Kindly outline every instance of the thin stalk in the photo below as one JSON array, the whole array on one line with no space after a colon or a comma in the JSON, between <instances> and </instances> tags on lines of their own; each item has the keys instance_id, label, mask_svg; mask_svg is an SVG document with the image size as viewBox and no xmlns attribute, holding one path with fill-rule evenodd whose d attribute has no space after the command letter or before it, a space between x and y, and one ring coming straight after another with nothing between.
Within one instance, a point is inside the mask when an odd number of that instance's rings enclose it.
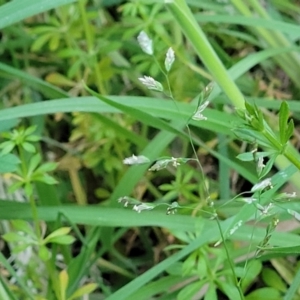
<instances>
[{"instance_id":1,"label":"thin stalk","mask_svg":"<svg viewBox=\"0 0 300 300\"><path fill-rule=\"evenodd\" d=\"M29 201L31 208L33 219L35 227L35 231L37 236L39 240L42 238L40 227L38 213L34 197L32 196L34 195L30 195L29 200Z\"/></svg>"},{"instance_id":2,"label":"thin stalk","mask_svg":"<svg viewBox=\"0 0 300 300\"><path fill-rule=\"evenodd\" d=\"M35 232L37 236L38 240L39 240L42 238L39 221L38 212L33 194L32 192L30 196L29 194L29 201L32 213L33 220L34 222ZM24 154L24 152L21 146L19 145L18 144L18 149L20 157L22 170L23 179L26 180L27 178L27 174L28 166L27 168L26 158ZM32 182L29 183L27 183L32 185Z\"/></svg>"},{"instance_id":3,"label":"thin stalk","mask_svg":"<svg viewBox=\"0 0 300 300\"><path fill-rule=\"evenodd\" d=\"M229 251L226 244L225 240L220 223L220 222L217 216L216 219L220 234L221 234L221 238L223 242L224 247L232 273L234 278L234 280L236 287L237 288L240 295L241 300L245 299L244 296L244 295L237 277L234 266L232 259L230 259L230 256Z\"/></svg>"},{"instance_id":4,"label":"thin stalk","mask_svg":"<svg viewBox=\"0 0 300 300\"><path fill-rule=\"evenodd\" d=\"M202 30L199 26L189 8L184 0L173 0L175 1L166 4L168 8L180 26L182 30L194 47L198 56L199 56L204 64L212 75L214 79L220 86L233 104L235 107L243 109L244 107L244 98L237 86L231 78L228 73L223 64L212 47L207 38Z\"/></svg>"},{"instance_id":5,"label":"thin stalk","mask_svg":"<svg viewBox=\"0 0 300 300\"><path fill-rule=\"evenodd\" d=\"M78 3L79 8L82 20L82 22L86 38L88 51L89 55L91 55L94 59L94 64L93 62L96 81L97 87L100 94L107 94L107 93L102 77L97 61L97 58L94 47L94 43L92 34L88 20L85 7L86 1L80 0Z\"/></svg>"},{"instance_id":6,"label":"thin stalk","mask_svg":"<svg viewBox=\"0 0 300 300\"><path fill-rule=\"evenodd\" d=\"M284 152L284 156L300 170L300 164L299 156L298 154L298 158L295 152L295 150L292 146L288 144Z\"/></svg>"}]
</instances>

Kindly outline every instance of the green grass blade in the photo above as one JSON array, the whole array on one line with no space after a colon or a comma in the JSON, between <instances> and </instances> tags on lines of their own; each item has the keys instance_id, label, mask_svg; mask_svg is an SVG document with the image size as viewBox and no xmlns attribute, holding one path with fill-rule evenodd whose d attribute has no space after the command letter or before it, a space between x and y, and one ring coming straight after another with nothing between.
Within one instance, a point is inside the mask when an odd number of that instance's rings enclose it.
<instances>
[{"instance_id":1,"label":"green grass blade","mask_svg":"<svg viewBox=\"0 0 300 300\"><path fill-rule=\"evenodd\" d=\"M15 278L17 282L20 286L25 294L26 294L28 298L33 300L32 294L31 292L24 281L23 280L23 279L18 276L15 270L11 267L10 263L9 263L1 252L0 253L0 262L2 266L6 268L6 269L11 275L11 276Z\"/></svg>"},{"instance_id":2,"label":"green grass blade","mask_svg":"<svg viewBox=\"0 0 300 300\"><path fill-rule=\"evenodd\" d=\"M116 108L125 113L133 117L147 125L154 127L161 130L165 130L173 133L178 135L182 137L188 137L182 131L175 128L171 126L166 122L160 119L156 118L142 110L137 109L135 106L129 106L122 104L124 103L116 102L95 92L87 87L85 88L94 96L100 100L111 106Z\"/></svg>"},{"instance_id":3,"label":"green grass blade","mask_svg":"<svg viewBox=\"0 0 300 300\"><path fill-rule=\"evenodd\" d=\"M0 62L0 77L6 78L17 79L25 83L29 86L41 92L42 94L51 99L60 98L64 98L68 97L68 93L50 84L43 80L33 76L27 73L12 67Z\"/></svg>"},{"instance_id":4,"label":"green grass blade","mask_svg":"<svg viewBox=\"0 0 300 300\"><path fill-rule=\"evenodd\" d=\"M295 299L294 297L298 290L300 285L300 270L299 268L295 276L294 277L293 281L288 290L286 294L283 299L284 300L290 300Z\"/></svg>"},{"instance_id":5,"label":"green grass blade","mask_svg":"<svg viewBox=\"0 0 300 300\"><path fill-rule=\"evenodd\" d=\"M8 2L0 7L0 30L8 26L25 19L32 16L46 11L63 5L72 3L78 0L50 0L52 1L46 0L16 0Z\"/></svg>"},{"instance_id":6,"label":"green grass blade","mask_svg":"<svg viewBox=\"0 0 300 300\"><path fill-rule=\"evenodd\" d=\"M236 15L210 15L202 13L198 13L194 15L196 20L201 23L213 23L221 25L222 24L230 24L243 25L251 27L262 27L273 31L277 31L281 32L286 33L291 36L295 39L300 37L300 27L299 25L271 19L265 19L257 17Z\"/></svg>"},{"instance_id":7,"label":"green grass blade","mask_svg":"<svg viewBox=\"0 0 300 300\"><path fill-rule=\"evenodd\" d=\"M220 86L224 91L234 105L239 108L244 108L244 98L242 94L232 79L229 75L223 64L215 52L201 28L199 26L189 8L186 4L184 0L173 0L175 1L168 2L167 6L173 15L176 21L180 26L182 30L194 47L199 57L210 72L215 80Z\"/></svg>"},{"instance_id":8,"label":"green grass blade","mask_svg":"<svg viewBox=\"0 0 300 300\"><path fill-rule=\"evenodd\" d=\"M175 254L169 257L154 267L144 273L120 289L112 295L107 298L107 300L132 299L130 296L135 292L139 290L139 289L158 275L163 272L169 267L176 262L183 258L190 253L211 241L211 237L218 234L218 230L217 226L212 226L199 237L183 249L179 251Z\"/></svg>"}]
</instances>

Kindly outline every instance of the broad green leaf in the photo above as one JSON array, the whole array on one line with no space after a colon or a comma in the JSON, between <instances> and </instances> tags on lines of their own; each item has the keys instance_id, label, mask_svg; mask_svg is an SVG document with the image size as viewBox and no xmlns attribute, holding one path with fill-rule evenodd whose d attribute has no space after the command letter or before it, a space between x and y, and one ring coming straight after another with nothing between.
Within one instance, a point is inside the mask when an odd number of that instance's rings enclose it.
<instances>
[{"instance_id":1,"label":"broad green leaf","mask_svg":"<svg viewBox=\"0 0 300 300\"><path fill-rule=\"evenodd\" d=\"M68 297L68 300L71 300L76 299L85 295L87 295L93 292L98 286L98 285L94 283L90 283L83 286L76 290L76 292L70 297Z\"/></svg>"},{"instance_id":2,"label":"broad green leaf","mask_svg":"<svg viewBox=\"0 0 300 300\"><path fill-rule=\"evenodd\" d=\"M233 283L225 282L221 280L217 279L215 279L215 283L222 292L230 299L240 299L240 295L237 286Z\"/></svg>"},{"instance_id":3,"label":"broad green leaf","mask_svg":"<svg viewBox=\"0 0 300 300\"><path fill-rule=\"evenodd\" d=\"M254 159L254 153L250 152L245 152L247 153L242 153L237 156L238 159L242 161L253 161Z\"/></svg>"},{"instance_id":4,"label":"broad green leaf","mask_svg":"<svg viewBox=\"0 0 300 300\"><path fill-rule=\"evenodd\" d=\"M46 262L47 261L51 258L51 253L49 249L45 246L44 245L40 245L38 249L38 256L40 257L42 261Z\"/></svg>"},{"instance_id":5,"label":"broad green leaf","mask_svg":"<svg viewBox=\"0 0 300 300\"><path fill-rule=\"evenodd\" d=\"M44 241L48 241L55 237L64 236L68 234L71 230L71 228L69 227L62 227L58 229L49 234L44 240Z\"/></svg>"},{"instance_id":6,"label":"broad green leaf","mask_svg":"<svg viewBox=\"0 0 300 300\"><path fill-rule=\"evenodd\" d=\"M258 260L252 260L245 266L247 267L243 268L243 272L241 278L241 284L243 291L247 290L250 285L256 280L260 273L262 269L262 263Z\"/></svg>"},{"instance_id":7,"label":"broad green leaf","mask_svg":"<svg viewBox=\"0 0 300 300\"><path fill-rule=\"evenodd\" d=\"M0 155L0 173L5 173L14 172L17 168L20 163L20 161L18 157L13 154L9 153L8 154Z\"/></svg>"},{"instance_id":8,"label":"broad green leaf","mask_svg":"<svg viewBox=\"0 0 300 300\"><path fill-rule=\"evenodd\" d=\"M50 239L48 239L47 243L54 243L62 245L68 245L72 244L75 240L75 238L74 237L69 235L64 235L66 236L60 236L54 237Z\"/></svg>"},{"instance_id":9,"label":"broad green leaf","mask_svg":"<svg viewBox=\"0 0 300 300\"><path fill-rule=\"evenodd\" d=\"M262 278L266 285L275 289L282 292L285 292L287 288L286 285L283 280L275 270L268 268L264 268L262 272Z\"/></svg>"},{"instance_id":10,"label":"broad green leaf","mask_svg":"<svg viewBox=\"0 0 300 300\"><path fill-rule=\"evenodd\" d=\"M62 270L59 274L59 278L60 292L60 300L66 300L66 293L68 285L69 279L69 278L68 274L66 270Z\"/></svg>"},{"instance_id":11,"label":"broad green leaf","mask_svg":"<svg viewBox=\"0 0 300 300\"><path fill-rule=\"evenodd\" d=\"M41 156L38 152L37 154L33 155L30 160L28 170L28 174L30 174L31 175L40 163L41 161Z\"/></svg>"},{"instance_id":12,"label":"broad green leaf","mask_svg":"<svg viewBox=\"0 0 300 300\"><path fill-rule=\"evenodd\" d=\"M7 241L8 242L17 242L28 243L30 240L28 236L25 236L20 234L16 232L9 232L2 235L3 239Z\"/></svg>"},{"instance_id":13,"label":"broad green leaf","mask_svg":"<svg viewBox=\"0 0 300 300\"><path fill-rule=\"evenodd\" d=\"M205 294L204 299L205 300L218 300L218 297L215 284L211 283L210 282L208 289Z\"/></svg>"},{"instance_id":14,"label":"broad green leaf","mask_svg":"<svg viewBox=\"0 0 300 300\"><path fill-rule=\"evenodd\" d=\"M36 236L33 228L30 224L29 222L21 220L14 220L12 221L11 221L13 228L17 231L21 231L26 233L31 236L35 238Z\"/></svg>"},{"instance_id":15,"label":"broad green leaf","mask_svg":"<svg viewBox=\"0 0 300 300\"><path fill-rule=\"evenodd\" d=\"M44 163L36 169L36 172L41 173L50 172L56 169L57 167L57 163L53 162L46 162L48 163Z\"/></svg>"},{"instance_id":16,"label":"broad green leaf","mask_svg":"<svg viewBox=\"0 0 300 300\"><path fill-rule=\"evenodd\" d=\"M277 289L271 288L260 288L262 289L258 289L252 292L245 297L246 300L256 300L260 299L269 300L280 300L282 299L282 295L281 294Z\"/></svg>"},{"instance_id":17,"label":"broad green leaf","mask_svg":"<svg viewBox=\"0 0 300 300\"><path fill-rule=\"evenodd\" d=\"M181 290L176 298L176 299L180 300L193 299L197 292L199 292L205 283L205 281L203 280L196 280L196 282L191 283L186 286L182 289Z\"/></svg>"}]
</instances>

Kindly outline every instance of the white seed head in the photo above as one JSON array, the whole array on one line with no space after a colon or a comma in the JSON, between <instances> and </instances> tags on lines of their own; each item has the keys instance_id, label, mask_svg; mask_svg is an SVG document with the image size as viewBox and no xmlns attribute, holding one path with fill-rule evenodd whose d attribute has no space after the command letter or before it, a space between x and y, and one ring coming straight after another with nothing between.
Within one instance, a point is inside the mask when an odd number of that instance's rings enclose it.
<instances>
[{"instance_id":1,"label":"white seed head","mask_svg":"<svg viewBox=\"0 0 300 300\"><path fill-rule=\"evenodd\" d=\"M286 193L285 197L286 195L286 198L296 198L297 196L296 192L292 192L294 193Z\"/></svg>"},{"instance_id":2,"label":"white seed head","mask_svg":"<svg viewBox=\"0 0 300 300\"><path fill-rule=\"evenodd\" d=\"M256 170L257 168L257 173L260 175L262 171L265 166L263 162L264 158L262 156L258 158L257 165Z\"/></svg>"},{"instance_id":3,"label":"white seed head","mask_svg":"<svg viewBox=\"0 0 300 300\"><path fill-rule=\"evenodd\" d=\"M271 180L271 178L268 178L256 184L252 187L251 192L261 191L265 189L266 188L273 188Z\"/></svg>"},{"instance_id":4,"label":"white seed head","mask_svg":"<svg viewBox=\"0 0 300 300\"><path fill-rule=\"evenodd\" d=\"M138 156L132 155L133 156L124 159L123 162L125 164L130 165L141 164L148 163L151 161L148 158L142 155Z\"/></svg>"},{"instance_id":5,"label":"white seed head","mask_svg":"<svg viewBox=\"0 0 300 300\"><path fill-rule=\"evenodd\" d=\"M204 89L203 95L203 99L206 100L207 100L210 95L212 91L214 86L214 82L210 82Z\"/></svg>"},{"instance_id":6,"label":"white seed head","mask_svg":"<svg viewBox=\"0 0 300 300\"><path fill-rule=\"evenodd\" d=\"M166 54L165 63L165 67L167 71L168 72L169 72L175 60L175 54L172 48L170 47L167 52Z\"/></svg>"},{"instance_id":7,"label":"white seed head","mask_svg":"<svg viewBox=\"0 0 300 300\"><path fill-rule=\"evenodd\" d=\"M207 120L207 117L204 116L200 113L195 113L192 118L194 120L198 121Z\"/></svg>"},{"instance_id":8,"label":"white seed head","mask_svg":"<svg viewBox=\"0 0 300 300\"><path fill-rule=\"evenodd\" d=\"M269 203L266 207L265 205L261 211L261 214L264 215L268 215L269 211L274 207L273 203Z\"/></svg>"},{"instance_id":9,"label":"white seed head","mask_svg":"<svg viewBox=\"0 0 300 300\"><path fill-rule=\"evenodd\" d=\"M151 210L155 207L154 206L143 203L141 204L135 205L133 206L133 210L138 212L139 213L144 210Z\"/></svg>"},{"instance_id":10,"label":"white seed head","mask_svg":"<svg viewBox=\"0 0 300 300\"><path fill-rule=\"evenodd\" d=\"M140 82L144 85L149 89L152 90L154 90L162 92L163 90L163 86L159 82L154 80L152 77L148 76L144 76L144 77L139 78Z\"/></svg>"},{"instance_id":11,"label":"white seed head","mask_svg":"<svg viewBox=\"0 0 300 300\"><path fill-rule=\"evenodd\" d=\"M176 167L180 165L180 163L177 158L172 157L171 160L172 160L172 164L175 168Z\"/></svg>"},{"instance_id":12,"label":"white seed head","mask_svg":"<svg viewBox=\"0 0 300 300\"><path fill-rule=\"evenodd\" d=\"M248 197L244 197L243 199L242 197L242 201L248 204L252 204L253 202L257 201L257 199L253 197L249 197L248 199Z\"/></svg>"},{"instance_id":13,"label":"white seed head","mask_svg":"<svg viewBox=\"0 0 300 300\"><path fill-rule=\"evenodd\" d=\"M138 36L137 39L140 46L143 51L144 52L149 55L153 55L153 52L152 41L144 31L141 31Z\"/></svg>"},{"instance_id":14,"label":"white seed head","mask_svg":"<svg viewBox=\"0 0 300 300\"><path fill-rule=\"evenodd\" d=\"M295 219L299 221L300 221L300 214L297 212L293 210L289 209L287 209L287 212L293 216L294 216Z\"/></svg>"},{"instance_id":15,"label":"white seed head","mask_svg":"<svg viewBox=\"0 0 300 300\"><path fill-rule=\"evenodd\" d=\"M241 226L243 222L242 220L239 220L235 225L230 231L229 234L232 235L240 226L241 228Z\"/></svg>"},{"instance_id":16,"label":"white seed head","mask_svg":"<svg viewBox=\"0 0 300 300\"><path fill-rule=\"evenodd\" d=\"M209 104L209 101L205 101L203 104L198 107L196 112L194 114L192 118L194 120L198 120L196 121L203 120L207 120L207 117L203 116L203 114L202 113Z\"/></svg>"}]
</instances>

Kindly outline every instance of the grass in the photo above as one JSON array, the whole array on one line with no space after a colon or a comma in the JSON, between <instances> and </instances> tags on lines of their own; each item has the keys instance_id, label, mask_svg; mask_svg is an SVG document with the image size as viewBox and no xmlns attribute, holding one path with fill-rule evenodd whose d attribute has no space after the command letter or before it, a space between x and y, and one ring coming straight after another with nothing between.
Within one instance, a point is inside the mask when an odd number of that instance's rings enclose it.
<instances>
[{"instance_id":1,"label":"grass","mask_svg":"<svg viewBox=\"0 0 300 300\"><path fill-rule=\"evenodd\" d=\"M83 299L84 295L94 299L299 299L299 268L296 260L299 250L298 228L292 228L295 219L299 221L299 139L296 129L300 112L297 74L299 68L298 45L299 28L295 13L300 8L291 1L270 1L265 8L257 0L245 1L233 0L229 3L175 0L167 3L146 1L96 5L93 1L46 1L37 5L35 0L0 2L0 27L3 31L0 70L0 89L3 102L0 112L2 192L0 206L2 245L0 260L3 270L0 283L0 299ZM143 29L153 42L154 55L143 52L135 38ZM164 93L149 88L137 78L148 75L164 86ZM127 166L121 162L133 154L149 158L146 164ZM169 71L164 69L165 55L169 46L175 50L175 60ZM154 172L147 170L155 163L162 169ZM206 90L210 82L214 83L211 93ZM277 229L284 224L289 228L284 231ZM210 101L207 108L200 106L206 101Z\"/></svg>"}]
</instances>

